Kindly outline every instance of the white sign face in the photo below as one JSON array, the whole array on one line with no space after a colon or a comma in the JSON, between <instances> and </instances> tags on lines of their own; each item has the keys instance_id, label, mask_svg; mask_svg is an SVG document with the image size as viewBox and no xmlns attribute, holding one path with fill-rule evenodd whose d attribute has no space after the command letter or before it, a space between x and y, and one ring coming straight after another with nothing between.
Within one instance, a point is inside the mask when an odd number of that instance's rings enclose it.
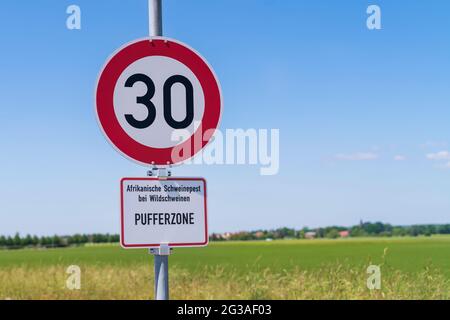
<instances>
[{"instance_id":1,"label":"white sign face","mask_svg":"<svg viewBox=\"0 0 450 320\"><path fill-rule=\"evenodd\" d=\"M114 93L114 102L115 114L121 126L132 139L145 146L157 148L169 148L184 142L185 140L175 139L179 135L173 135L174 131L180 128L186 131L186 140L194 134L201 122L204 114L204 97L203 90L199 81L191 70L179 61L168 57L158 56L151 56L140 59L126 68L118 79ZM148 107L142 104L143 100L136 98L147 95L145 102L149 103L151 94L151 103L154 107L154 119L147 127L144 122L149 115ZM173 79L174 74L179 80L172 80L174 84L168 85L168 79ZM187 122L176 126L174 122L178 123ZM170 108L170 113L165 109Z\"/></svg>"},{"instance_id":2,"label":"white sign face","mask_svg":"<svg viewBox=\"0 0 450 320\"><path fill-rule=\"evenodd\" d=\"M206 180L199 178L170 178L162 180L155 178L124 178L121 182L121 245L125 248L153 248L158 247L162 244L167 244L171 247L184 247L206 246L208 242L206 196Z\"/></svg>"}]
</instances>

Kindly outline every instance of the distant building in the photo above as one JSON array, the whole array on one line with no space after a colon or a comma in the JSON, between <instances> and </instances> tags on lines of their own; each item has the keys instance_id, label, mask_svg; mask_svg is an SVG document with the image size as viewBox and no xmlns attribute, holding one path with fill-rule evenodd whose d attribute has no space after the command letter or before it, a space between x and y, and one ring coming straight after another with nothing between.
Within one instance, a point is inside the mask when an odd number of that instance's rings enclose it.
<instances>
[{"instance_id":1,"label":"distant building","mask_svg":"<svg viewBox=\"0 0 450 320\"><path fill-rule=\"evenodd\" d=\"M259 239L264 237L264 233L260 231L259 231L255 233L255 237Z\"/></svg>"},{"instance_id":2,"label":"distant building","mask_svg":"<svg viewBox=\"0 0 450 320\"><path fill-rule=\"evenodd\" d=\"M305 239L312 239L316 238L317 233L315 232L306 232L305 235Z\"/></svg>"},{"instance_id":3,"label":"distant building","mask_svg":"<svg viewBox=\"0 0 450 320\"><path fill-rule=\"evenodd\" d=\"M228 240L230 239L233 234L229 232L227 232L221 235L223 239Z\"/></svg>"},{"instance_id":4,"label":"distant building","mask_svg":"<svg viewBox=\"0 0 450 320\"><path fill-rule=\"evenodd\" d=\"M344 230L346 231L340 231L339 234L341 238L346 238L350 236L350 234L348 230Z\"/></svg>"}]
</instances>

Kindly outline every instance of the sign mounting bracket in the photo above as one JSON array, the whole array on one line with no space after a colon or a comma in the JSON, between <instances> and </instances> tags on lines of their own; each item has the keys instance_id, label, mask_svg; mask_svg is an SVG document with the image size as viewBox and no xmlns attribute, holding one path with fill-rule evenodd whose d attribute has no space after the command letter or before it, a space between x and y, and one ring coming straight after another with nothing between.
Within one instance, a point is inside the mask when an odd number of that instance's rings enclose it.
<instances>
[{"instance_id":1,"label":"sign mounting bracket","mask_svg":"<svg viewBox=\"0 0 450 320\"><path fill-rule=\"evenodd\" d=\"M171 248L170 247L168 243L161 243L159 247L157 248L153 248L149 249L149 253L154 255L167 256L171 255L173 249Z\"/></svg>"},{"instance_id":2,"label":"sign mounting bracket","mask_svg":"<svg viewBox=\"0 0 450 320\"><path fill-rule=\"evenodd\" d=\"M152 169L147 171L147 176L150 177L156 177L162 180L164 180L172 176L171 169L171 165L169 165L166 167L160 167L153 165Z\"/></svg>"}]
</instances>

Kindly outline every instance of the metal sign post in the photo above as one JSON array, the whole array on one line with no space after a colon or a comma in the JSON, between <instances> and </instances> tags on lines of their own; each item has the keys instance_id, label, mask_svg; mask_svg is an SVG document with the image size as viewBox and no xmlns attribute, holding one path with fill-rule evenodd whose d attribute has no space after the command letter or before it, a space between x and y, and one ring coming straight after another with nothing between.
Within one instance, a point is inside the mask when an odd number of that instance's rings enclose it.
<instances>
[{"instance_id":1,"label":"metal sign post","mask_svg":"<svg viewBox=\"0 0 450 320\"><path fill-rule=\"evenodd\" d=\"M162 36L163 31L162 30L162 0L149 0L149 33L150 37L161 36Z\"/></svg>"},{"instance_id":2,"label":"metal sign post","mask_svg":"<svg viewBox=\"0 0 450 320\"><path fill-rule=\"evenodd\" d=\"M162 243L158 249L150 249L149 252L154 255L154 280L155 284L154 295L155 300L169 300L169 283L168 260L171 250L168 244ZM149 0L149 37L162 36L162 0ZM166 169L160 168L155 168L149 173L153 176L153 171L157 171L156 173L158 178L164 178L171 174Z\"/></svg>"},{"instance_id":3,"label":"metal sign post","mask_svg":"<svg viewBox=\"0 0 450 320\"><path fill-rule=\"evenodd\" d=\"M150 254L154 255L154 300L169 300L169 281L168 260L171 250L167 243L161 243L159 248L149 249ZM156 168L156 167L147 173L148 176L154 176L156 173L156 177L162 179L166 178L172 174L167 168ZM152 2L157 2L156 0Z\"/></svg>"},{"instance_id":4,"label":"metal sign post","mask_svg":"<svg viewBox=\"0 0 450 320\"><path fill-rule=\"evenodd\" d=\"M169 282L168 263L168 259L171 250L168 244L161 244L158 249L150 249L150 253L154 255L154 264L155 288L154 290L155 300L169 300Z\"/></svg>"}]
</instances>

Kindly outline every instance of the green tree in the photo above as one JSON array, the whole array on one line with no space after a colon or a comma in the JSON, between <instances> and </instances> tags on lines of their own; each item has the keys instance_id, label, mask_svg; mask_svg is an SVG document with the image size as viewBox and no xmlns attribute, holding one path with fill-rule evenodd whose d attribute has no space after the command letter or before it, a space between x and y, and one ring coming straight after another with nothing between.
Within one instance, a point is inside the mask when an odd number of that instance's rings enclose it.
<instances>
[{"instance_id":1,"label":"green tree","mask_svg":"<svg viewBox=\"0 0 450 320\"><path fill-rule=\"evenodd\" d=\"M339 236L339 231L337 229L333 228L329 230L325 235L325 237L331 239L335 239L339 237L340 235Z\"/></svg>"},{"instance_id":2,"label":"green tree","mask_svg":"<svg viewBox=\"0 0 450 320\"><path fill-rule=\"evenodd\" d=\"M13 239L13 246L18 248L22 246L22 241L20 237L20 234L18 233L16 233Z\"/></svg>"},{"instance_id":3,"label":"green tree","mask_svg":"<svg viewBox=\"0 0 450 320\"><path fill-rule=\"evenodd\" d=\"M6 246L9 247L13 247L14 245L14 239L10 236L9 235L6 239Z\"/></svg>"},{"instance_id":4,"label":"green tree","mask_svg":"<svg viewBox=\"0 0 450 320\"><path fill-rule=\"evenodd\" d=\"M0 236L0 247L5 247L6 245L6 237L4 236Z\"/></svg>"},{"instance_id":5,"label":"green tree","mask_svg":"<svg viewBox=\"0 0 450 320\"><path fill-rule=\"evenodd\" d=\"M26 234L28 235L26 237L22 239L22 246L26 247L28 246L32 246L33 242L32 244L32 238L30 234Z\"/></svg>"},{"instance_id":6,"label":"green tree","mask_svg":"<svg viewBox=\"0 0 450 320\"><path fill-rule=\"evenodd\" d=\"M39 239L36 235L32 237L32 245L36 247L37 246L39 245Z\"/></svg>"}]
</instances>

